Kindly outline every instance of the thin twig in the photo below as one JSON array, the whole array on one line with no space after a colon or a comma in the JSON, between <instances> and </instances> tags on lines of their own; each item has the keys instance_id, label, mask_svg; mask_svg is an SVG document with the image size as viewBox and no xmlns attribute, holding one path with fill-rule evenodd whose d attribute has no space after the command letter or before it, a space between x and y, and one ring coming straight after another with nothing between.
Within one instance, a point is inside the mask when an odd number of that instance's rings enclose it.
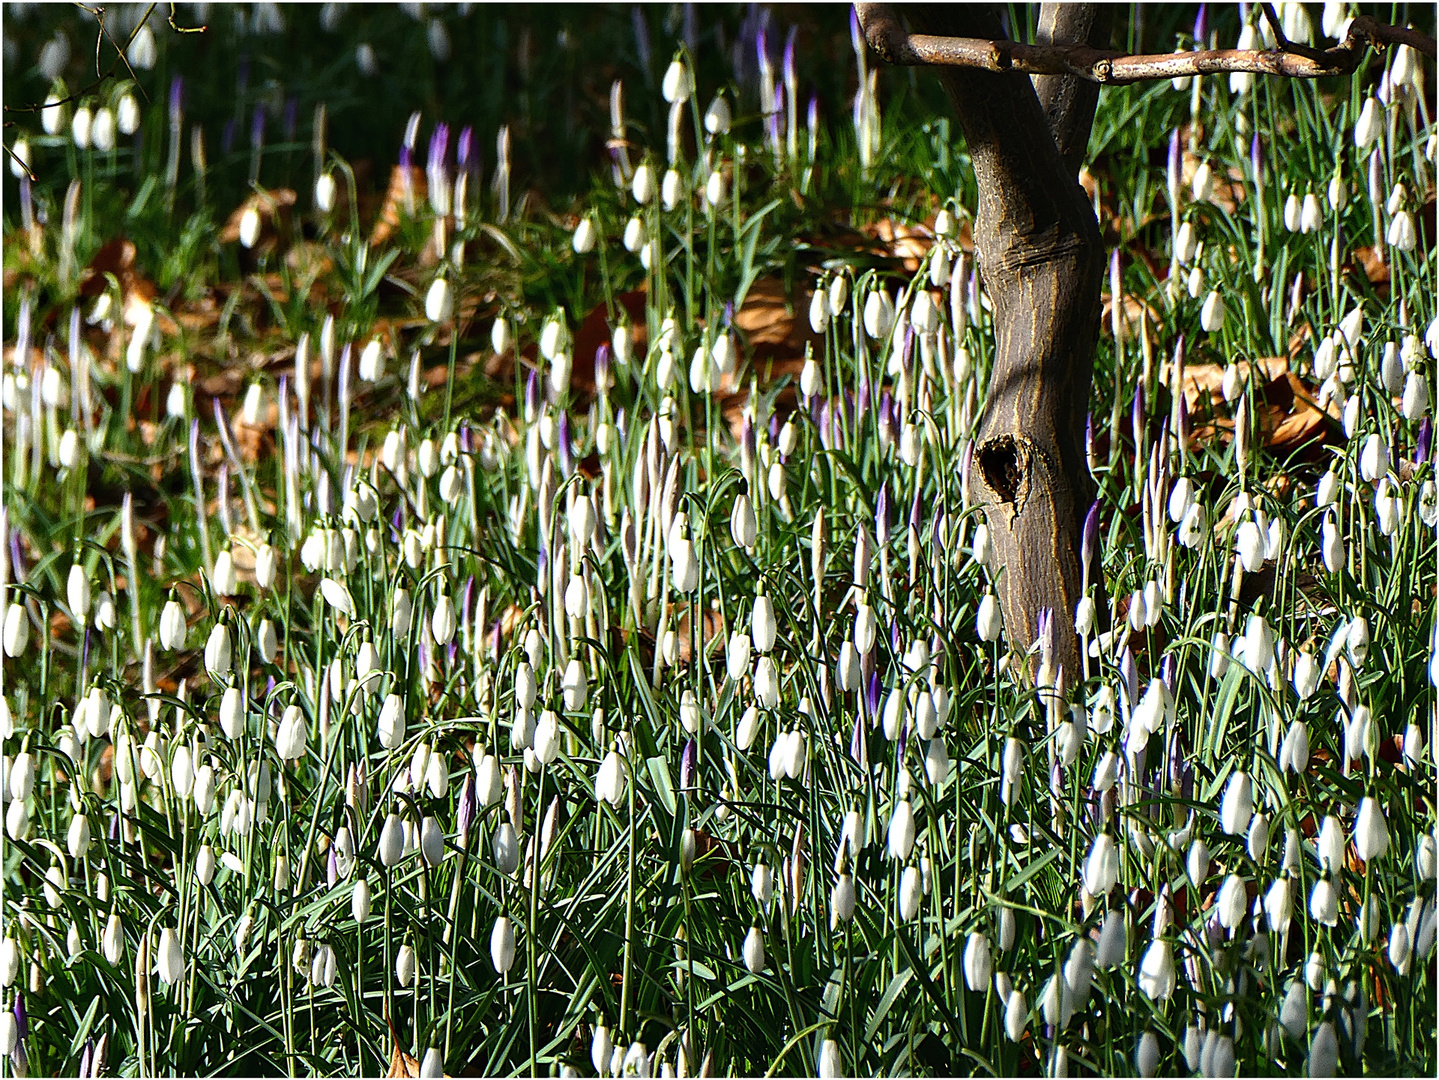
<instances>
[{"instance_id":1,"label":"thin twig","mask_svg":"<svg viewBox=\"0 0 1439 1080\"><path fill-rule=\"evenodd\" d=\"M1365 54L1364 45L1406 44L1432 58L1436 55L1435 39L1420 32L1377 22L1363 15L1353 19L1344 43L1324 51L1308 49L1286 42L1266 50L1210 50L1142 55L1097 49L1083 45L1033 45L1012 41L911 34L903 28L890 5L861 3L854 5L868 44L888 63L904 66L942 66L1043 75L1072 75L1101 84L1114 85L1195 75L1243 72L1298 78L1318 78L1352 73Z\"/></svg>"}]
</instances>

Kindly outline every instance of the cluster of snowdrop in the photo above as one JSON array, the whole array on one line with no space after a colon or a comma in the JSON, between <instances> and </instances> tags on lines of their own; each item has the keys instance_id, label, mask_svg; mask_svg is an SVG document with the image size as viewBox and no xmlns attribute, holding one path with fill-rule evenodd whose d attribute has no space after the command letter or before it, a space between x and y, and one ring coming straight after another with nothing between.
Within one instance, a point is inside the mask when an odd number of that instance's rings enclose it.
<instances>
[{"instance_id":1,"label":"cluster of snowdrop","mask_svg":"<svg viewBox=\"0 0 1439 1080\"><path fill-rule=\"evenodd\" d=\"M1363 1063L1374 1011L1408 1024L1435 946L1436 826L1431 802L1439 633L1432 604L1436 510L1429 386L1439 335L1413 263L1393 257L1393 309L1335 295L1296 304L1313 349L1300 366L1338 418L1312 489L1265 455L1252 365L1229 364L1221 391L1233 442L1202 445L1185 410L1183 347L1164 376L1147 354L1132 408L1133 464L1112 464L1084 531L1084 564L1106 567L1077 603L1083 670L1056 667L1058 619L1043 618L1027 655L1003 619L991 521L970 504L967 472L994 328L978 274L958 241L957 206L938 212L924 265L896 288L873 273L826 270L799 309L816 338L788 402L758 372L717 288L683 306L669 229L739 215L730 96L697 105L694 73L681 55L661 80L671 131L666 154L613 162L622 227L588 211L567 239L577 261L637 253L649 282L644 325L617 314L594 361L594 394L573 385L579 328L567 310L498 312L488 332L494 357L524 355L515 409L425 423L418 342L405 383L385 372L386 345L350 312L330 313L294 342L293 365L275 385L254 382L208 438L179 379L161 438L195 493L163 539L127 495L110 531L47 555L13 489L72 517L84 503L85 460L104 451L103 368L80 324L105 329L106 313L61 312L71 337L5 372L7 499L0 526L5 828L19 864L0 946L0 1045L24 1062L28 999L51 1005L90 969L133 986L134 1013L100 1013L82 1073L119 1042L141 1069L168 1067L156 1019L231 995L268 970L294 1055L300 1009L309 1009L311 1054L339 1052L315 1020L358 1009L378 1029L377 996L426 1076L463 1066L444 993L461 986L488 1018L528 1025L531 1057L553 1039L560 1068L617 1076L706 1074L744 1056L706 988L792 1001L784 1041L820 1076L878 1069L892 1051L869 1040L897 1000L1061 1076L1075 1063L1154 1076L1166 1059L1200 1075L1230 1075L1265 1058L1320 1074ZM477 202L466 130L453 171L443 124L431 139L426 200L413 204L444 263L416 299L430 336L454 320ZM1223 243L1204 249L1198 212L1181 213L1177 139L1166 177L1175 215L1172 311L1219 338L1229 333ZM815 159L814 119L800 122L791 51L777 71L764 51L761 105L775 168ZM153 378L159 324L151 307L119 323L129 375ZM879 148L875 80L862 68L854 119L866 168ZM1291 193L1278 217L1296 238L1332 230L1315 194ZM399 414L366 424L353 408L361 383L405 386ZM276 461L258 464L240 454L235 425L264 426L275 403ZM1388 246L1410 259L1412 195L1385 200ZM733 439L717 430L718 393L749 383ZM1414 59L1395 57L1382 108L1405 108ZM1373 130L1367 101L1353 141L1379 154L1406 129ZM14 356L31 356L35 297L22 296ZM1155 434L1147 412L1166 376L1176 405ZM503 132L495 211L508 214L508 134ZM1188 186L1196 203L1214 196L1212 168L1201 162ZM313 197L319 215L334 209L335 174L322 172ZM1302 5L1283 4L1286 34L1312 36ZM705 136L692 162L678 133L687 116ZM615 84L610 120L625 145L623 87ZM1331 214L1349 197L1336 175Z\"/></svg>"}]
</instances>

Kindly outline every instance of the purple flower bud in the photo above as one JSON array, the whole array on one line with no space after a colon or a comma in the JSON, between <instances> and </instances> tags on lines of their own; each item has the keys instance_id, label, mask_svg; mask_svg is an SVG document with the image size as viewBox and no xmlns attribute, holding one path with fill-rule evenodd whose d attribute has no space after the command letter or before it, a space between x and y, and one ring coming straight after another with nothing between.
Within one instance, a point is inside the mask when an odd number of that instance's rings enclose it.
<instances>
[{"instance_id":1,"label":"purple flower bud","mask_svg":"<svg viewBox=\"0 0 1439 1080\"><path fill-rule=\"evenodd\" d=\"M690 737L685 744L682 754L680 770L680 784L681 790L695 790L698 768L698 745L694 737Z\"/></svg>"},{"instance_id":2,"label":"purple flower bud","mask_svg":"<svg viewBox=\"0 0 1439 1080\"><path fill-rule=\"evenodd\" d=\"M780 420L778 414L771 414L769 418L768 431L769 438L771 445L777 444L779 435L781 428Z\"/></svg>"},{"instance_id":3,"label":"purple flower bud","mask_svg":"<svg viewBox=\"0 0 1439 1080\"><path fill-rule=\"evenodd\" d=\"M17 989L13 1007L13 1012L16 1023L18 1040L22 1042L28 1037L28 1019L22 993Z\"/></svg>"},{"instance_id":4,"label":"purple flower bud","mask_svg":"<svg viewBox=\"0 0 1439 1080\"><path fill-rule=\"evenodd\" d=\"M333 889L337 883L339 877L337 856L333 844L328 851L326 870L326 875L327 887Z\"/></svg>"},{"instance_id":5,"label":"purple flower bud","mask_svg":"<svg viewBox=\"0 0 1439 1080\"><path fill-rule=\"evenodd\" d=\"M391 523L391 534L390 539L392 543L398 543L402 535L404 520L402 508L397 507L392 516Z\"/></svg>"},{"instance_id":6,"label":"purple flower bud","mask_svg":"<svg viewBox=\"0 0 1439 1080\"><path fill-rule=\"evenodd\" d=\"M1049 781L1051 793L1057 798L1063 798L1064 794L1064 782L1063 771L1057 759L1051 765Z\"/></svg>"},{"instance_id":7,"label":"purple flower bud","mask_svg":"<svg viewBox=\"0 0 1439 1080\"><path fill-rule=\"evenodd\" d=\"M735 308L733 300L728 300L725 305L723 311L723 326L726 332L732 327L735 312Z\"/></svg>"},{"instance_id":8,"label":"purple flower bud","mask_svg":"<svg viewBox=\"0 0 1439 1080\"><path fill-rule=\"evenodd\" d=\"M461 452L467 454L472 453L472 434L471 429L467 420L462 420L459 429L459 441Z\"/></svg>"},{"instance_id":9,"label":"purple flower bud","mask_svg":"<svg viewBox=\"0 0 1439 1080\"><path fill-rule=\"evenodd\" d=\"M441 175L445 172L448 157L449 131L448 125L442 122L437 124L431 136L428 149L427 165L429 172Z\"/></svg>"},{"instance_id":10,"label":"purple flower bud","mask_svg":"<svg viewBox=\"0 0 1439 1080\"><path fill-rule=\"evenodd\" d=\"M1194 778L1194 769L1186 760L1181 766L1179 778L1179 793L1181 800L1188 802L1193 798Z\"/></svg>"},{"instance_id":11,"label":"purple flower bud","mask_svg":"<svg viewBox=\"0 0 1439 1080\"><path fill-rule=\"evenodd\" d=\"M859 372L858 390L855 402L854 416L857 421L868 411L871 399L869 379L865 371L862 367Z\"/></svg>"},{"instance_id":12,"label":"purple flower bud","mask_svg":"<svg viewBox=\"0 0 1439 1080\"><path fill-rule=\"evenodd\" d=\"M1176 127L1172 132L1168 147L1166 179L1169 187L1176 192L1182 184L1182 159L1179 129Z\"/></svg>"},{"instance_id":13,"label":"purple flower bud","mask_svg":"<svg viewBox=\"0 0 1439 1080\"><path fill-rule=\"evenodd\" d=\"M1200 47L1207 36L1207 3L1201 3L1198 7L1193 32L1196 45Z\"/></svg>"},{"instance_id":14,"label":"purple flower bud","mask_svg":"<svg viewBox=\"0 0 1439 1080\"><path fill-rule=\"evenodd\" d=\"M1262 183L1261 172L1262 174L1263 158L1262 149L1259 137L1256 133L1252 139L1250 151L1250 160L1253 177L1257 183Z\"/></svg>"},{"instance_id":15,"label":"purple flower bud","mask_svg":"<svg viewBox=\"0 0 1439 1080\"><path fill-rule=\"evenodd\" d=\"M880 703L881 686L877 673L871 673L866 690L866 713L872 717L878 715Z\"/></svg>"},{"instance_id":16,"label":"purple flower bud","mask_svg":"<svg viewBox=\"0 0 1439 1080\"><path fill-rule=\"evenodd\" d=\"M1143 388L1143 384L1138 384L1135 389L1131 409L1131 417L1132 433L1136 449L1139 445L1142 436L1146 429L1146 411Z\"/></svg>"},{"instance_id":17,"label":"purple flower bud","mask_svg":"<svg viewBox=\"0 0 1439 1080\"><path fill-rule=\"evenodd\" d=\"M237 62L236 75L236 93L238 98L243 98L248 89L250 73L250 61L248 53L242 53Z\"/></svg>"},{"instance_id":18,"label":"purple flower bud","mask_svg":"<svg viewBox=\"0 0 1439 1080\"><path fill-rule=\"evenodd\" d=\"M1433 432L1432 419L1427 415L1421 422L1417 433L1416 442L1415 461L1416 465L1425 464L1429 460L1432 448Z\"/></svg>"},{"instance_id":19,"label":"purple flower bud","mask_svg":"<svg viewBox=\"0 0 1439 1080\"><path fill-rule=\"evenodd\" d=\"M875 509L875 531L878 542L882 546L888 543L890 532L889 496L887 482L882 483L876 498ZM882 402L881 411L886 407Z\"/></svg>"},{"instance_id":20,"label":"purple flower bud","mask_svg":"<svg viewBox=\"0 0 1439 1080\"><path fill-rule=\"evenodd\" d=\"M491 659L492 663L496 664L500 663L502 635L502 620L496 619L493 625L491 639Z\"/></svg>"},{"instance_id":21,"label":"purple flower bud","mask_svg":"<svg viewBox=\"0 0 1439 1080\"><path fill-rule=\"evenodd\" d=\"M850 746L850 752L852 759L859 764L863 765L866 757L866 747L865 732L861 717L857 712L853 725Z\"/></svg>"},{"instance_id":22,"label":"purple flower bud","mask_svg":"<svg viewBox=\"0 0 1439 1080\"><path fill-rule=\"evenodd\" d=\"M398 159L398 163L401 169L410 169L413 163L413 152L411 147L406 143L402 143L399 152Z\"/></svg>"},{"instance_id":23,"label":"purple flower bud","mask_svg":"<svg viewBox=\"0 0 1439 1080\"><path fill-rule=\"evenodd\" d=\"M1177 667L1173 653L1166 653L1161 662L1160 676L1170 695L1174 696L1177 677Z\"/></svg>"},{"instance_id":24,"label":"purple flower bud","mask_svg":"<svg viewBox=\"0 0 1439 1080\"><path fill-rule=\"evenodd\" d=\"M647 73L650 69L652 62L652 53L650 35L645 11L642 5L636 4L632 6L632 23L637 55L640 68Z\"/></svg>"},{"instance_id":25,"label":"purple flower bud","mask_svg":"<svg viewBox=\"0 0 1439 1080\"><path fill-rule=\"evenodd\" d=\"M796 41L798 30L798 26L791 26L787 34L783 54L783 68L785 81L792 84L797 82L796 57Z\"/></svg>"},{"instance_id":26,"label":"purple flower bud","mask_svg":"<svg viewBox=\"0 0 1439 1080\"><path fill-rule=\"evenodd\" d=\"M1132 652L1126 644L1120 660L1120 669L1127 706L1131 710L1136 706L1138 698L1138 692L1137 688L1138 674L1136 663Z\"/></svg>"},{"instance_id":27,"label":"purple flower bud","mask_svg":"<svg viewBox=\"0 0 1439 1080\"><path fill-rule=\"evenodd\" d=\"M108 837L111 843L118 841L120 834L120 815L118 811L112 816L108 833Z\"/></svg>"},{"instance_id":28,"label":"purple flower bud","mask_svg":"<svg viewBox=\"0 0 1439 1080\"><path fill-rule=\"evenodd\" d=\"M898 733L895 745L895 768L896 774L903 766L903 762L909 735L909 726L907 723L900 728Z\"/></svg>"},{"instance_id":29,"label":"purple flower bud","mask_svg":"<svg viewBox=\"0 0 1439 1080\"><path fill-rule=\"evenodd\" d=\"M257 150L263 147L265 134L266 120L265 109L261 106L256 106L252 116L250 139L252 149Z\"/></svg>"},{"instance_id":30,"label":"purple flower bud","mask_svg":"<svg viewBox=\"0 0 1439 1080\"><path fill-rule=\"evenodd\" d=\"M602 396L606 393L609 385L610 377L611 355L610 345L603 343L596 349L594 362L595 374L595 380L597 388Z\"/></svg>"},{"instance_id":31,"label":"purple flower bud","mask_svg":"<svg viewBox=\"0 0 1439 1080\"><path fill-rule=\"evenodd\" d=\"M911 368L917 335L913 325L908 325L903 340L901 354L902 367L908 372Z\"/></svg>"},{"instance_id":32,"label":"purple flower bud","mask_svg":"<svg viewBox=\"0 0 1439 1080\"><path fill-rule=\"evenodd\" d=\"M545 581L549 569L548 564L549 560L547 550L542 543L538 549L537 564L537 586Z\"/></svg>"},{"instance_id":33,"label":"purple flower bud","mask_svg":"<svg viewBox=\"0 0 1439 1080\"><path fill-rule=\"evenodd\" d=\"M476 810L475 779L473 770L466 770L463 775L458 803L457 816L457 826L460 839L462 844L466 839L474 819Z\"/></svg>"},{"instance_id":34,"label":"purple flower bud","mask_svg":"<svg viewBox=\"0 0 1439 1080\"><path fill-rule=\"evenodd\" d=\"M912 502L908 521L908 525L918 532L922 525L922 521L920 493L917 486Z\"/></svg>"},{"instance_id":35,"label":"purple flower bud","mask_svg":"<svg viewBox=\"0 0 1439 1080\"><path fill-rule=\"evenodd\" d=\"M92 1063L94 1051L94 1039L92 1037L87 1039L80 1062L78 1072L78 1076L81 1080L85 1080L90 1077L92 1069Z\"/></svg>"},{"instance_id":36,"label":"purple flower bud","mask_svg":"<svg viewBox=\"0 0 1439 1080\"><path fill-rule=\"evenodd\" d=\"M293 142L296 136L298 121L298 99L292 95L286 101L283 113L283 130L286 142Z\"/></svg>"},{"instance_id":37,"label":"purple flower bud","mask_svg":"<svg viewBox=\"0 0 1439 1080\"><path fill-rule=\"evenodd\" d=\"M236 119L232 117L224 123L220 143L222 155L229 155L233 150L238 131L238 125Z\"/></svg>"},{"instance_id":38,"label":"purple flower bud","mask_svg":"<svg viewBox=\"0 0 1439 1080\"><path fill-rule=\"evenodd\" d=\"M527 418L533 418L537 416L541 402L541 387L538 372L534 369L530 369L526 380L525 395L525 409Z\"/></svg>"},{"instance_id":39,"label":"purple flower bud","mask_svg":"<svg viewBox=\"0 0 1439 1080\"><path fill-rule=\"evenodd\" d=\"M559 418L556 436L557 448L559 452L561 471L567 477L573 472L574 457L568 412L561 411Z\"/></svg>"},{"instance_id":40,"label":"purple flower bud","mask_svg":"<svg viewBox=\"0 0 1439 1080\"><path fill-rule=\"evenodd\" d=\"M1096 563L1099 551L1098 547L1099 539L1099 517L1100 503L1096 500L1091 506L1086 516L1083 527L1081 545L1081 558L1082 568L1086 574Z\"/></svg>"},{"instance_id":41,"label":"purple flower bud","mask_svg":"<svg viewBox=\"0 0 1439 1080\"><path fill-rule=\"evenodd\" d=\"M810 132L814 132L818 130L819 123L818 112L818 101L816 96L811 95L808 106L807 115L807 128Z\"/></svg>"},{"instance_id":42,"label":"purple flower bud","mask_svg":"<svg viewBox=\"0 0 1439 1080\"><path fill-rule=\"evenodd\" d=\"M901 638L899 625L896 620L891 620L890 627L890 641L893 654L898 655L901 650Z\"/></svg>"},{"instance_id":43,"label":"purple flower bud","mask_svg":"<svg viewBox=\"0 0 1439 1080\"><path fill-rule=\"evenodd\" d=\"M446 655L449 667L453 669L459 646L458 639L452 638L447 647Z\"/></svg>"},{"instance_id":44,"label":"purple flower bud","mask_svg":"<svg viewBox=\"0 0 1439 1080\"><path fill-rule=\"evenodd\" d=\"M757 60L761 70L769 66L770 62L769 56L767 28L761 24L755 37L755 49Z\"/></svg>"},{"instance_id":45,"label":"purple flower bud","mask_svg":"<svg viewBox=\"0 0 1439 1080\"><path fill-rule=\"evenodd\" d=\"M473 131L472 127L467 125L460 132L457 140L456 153L457 170L463 172L469 169L471 165L471 158L474 148Z\"/></svg>"},{"instance_id":46,"label":"purple flower bud","mask_svg":"<svg viewBox=\"0 0 1439 1080\"><path fill-rule=\"evenodd\" d=\"M20 178L20 191L22 218L22 222L27 230L34 224L34 206L32 185L28 174L23 174ZM16 355L20 355L18 349Z\"/></svg>"}]
</instances>

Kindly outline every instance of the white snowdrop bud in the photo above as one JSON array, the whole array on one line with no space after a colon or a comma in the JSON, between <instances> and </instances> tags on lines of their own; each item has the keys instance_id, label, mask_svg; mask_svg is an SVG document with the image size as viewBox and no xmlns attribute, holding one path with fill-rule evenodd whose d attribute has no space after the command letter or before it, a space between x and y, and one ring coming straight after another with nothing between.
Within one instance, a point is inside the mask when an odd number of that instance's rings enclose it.
<instances>
[{"instance_id":1,"label":"white snowdrop bud","mask_svg":"<svg viewBox=\"0 0 1439 1080\"><path fill-rule=\"evenodd\" d=\"M711 101L704 114L704 125L707 132L712 135L723 135L729 131L731 122L731 108L726 98L717 94Z\"/></svg>"},{"instance_id":2,"label":"white snowdrop bud","mask_svg":"<svg viewBox=\"0 0 1439 1080\"><path fill-rule=\"evenodd\" d=\"M766 863L760 862L755 864L752 870L751 893L756 902L762 906L767 906L770 902L773 892L773 872Z\"/></svg>"},{"instance_id":3,"label":"white snowdrop bud","mask_svg":"<svg viewBox=\"0 0 1439 1080\"><path fill-rule=\"evenodd\" d=\"M231 640L228 627L222 622L215 625L207 641L204 656L205 666L212 679L219 681L229 674L231 667Z\"/></svg>"},{"instance_id":4,"label":"white snowdrop bud","mask_svg":"<svg viewBox=\"0 0 1439 1080\"><path fill-rule=\"evenodd\" d=\"M612 1038L608 1029L604 1024L600 1024L595 1027L592 1037L591 1048L591 1060L598 1076L605 1076L610 1074L610 1064L614 1049Z\"/></svg>"},{"instance_id":5,"label":"white snowdrop bud","mask_svg":"<svg viewBox=\"0 0 1439 1080\"><path fill-rule=\"evenodd\" d=\"M448 279L442 274L434 279L427 292L425 303L425 315L431 322L440 323L447 321L453 313L453 298Z\"/></svg>"},{"instance_id":6,"label":"white snowdrop bud","mask_svg":"<svg viewBox=\"0 0 1439 1080\"><path fill-rule=\"evenodd\" d=\"M663 207L667 212L675 209L683 195L683 181L678 171L671 167L665 174L661 183L661 202Z\"/></svg>"},{"instance_id":7,"label":"white snowdrop bud","mask_svg":"<svg viewBox=\"0 0 1439 1080\"><path fill-rule=\"evenodd\" d=\"M864 308L863 319L866 334L873 340L879 341L886 337L894 325L895 317L894 304L888 293L882 289L876 289L867 296Z\"/></svg>"},{"instance_id":8,"label":"white snowdrop bud","mask_svg":"<svg viewBox=\"0 0 1439 1080\"><path fill-rule=\"evenodd\" d=\"M402 700L398 694L388 694L382 705L378 721L378 737L382 747L388 750L395 750L404 742L405 726L405 719Z\"/></svg>"},{"instance_id":9,"label":"white snowdrop bud","mask_svg":"<svg viewBox=\"0 0 1439 1080\"><path fill-rule=\"evenodd\" d=\"M981 640L987 642L994 642L999 640L1002 632L1002 615L995 596L991 593L986 593L980 603L976 619L977 632Z\"/></svg>"},{"instance_id":10,"label":"white snowdrop bud","mask_svg":"<svg viewBox=\"0 0 1439 1080\"><path fill-rule=\"evenodd\" d=\"M756 598L751 618L752 642L756 650L763 654L770 652L773 648L777 635L777 628L773 606L769 597L762 594Z\"/></svg>"},{"instance_id":11,"label":"white snowdrop bud","mask_svg":"<svg viewBox=\"0 0 1439 1080\"><path fill-rule=\"evenodd\" d=\"M1225 317L1225 304L1221 295L1216 290L1212 290L1207 294L1201 309L1200 320L1201 328L1209 333L1217 332L1223 325Z\"/></svg>"},{"instance_id":12,"label":"white snowdrop bud","mask_svg":"<svg viewBox=\"0 0 1439 1080\"><path fill-rule=\"evenodd\" d=\"M1233 774L1228 781L1222 798L1220 815L1222 828L1226 834L1234 836L1245 836L1253 813L1253 795L1252 782L1247 773L1241 771Z\"/></svg>"},{"instance_id":13,"label":"white snowdrop bud","mask_svg":"<svg viewBox=\"0 0 1439 1080\"><path fill-rule=\"evenodd\" d=\"M963 957L963 968L966 985L973 992L984 992L988 987L992 966L990 946L987 938L983 933L973 932L968 936Z\"/></svg>"},{"instance_id":14,"label":"white snowdrop bud","mask_svg":"<svg viewBox=\"0 0 1439 1080\"><path fill-rule=\"evenodd\" d=\"M404 852L404 831L402 823L397 814L391 812L384 821L379 838L378 853L381 863L386 866L394 866L399 862Z\"/></svg>"},{"instance_id":15,"label":"white snowdrop bud","mask_svg":"<svg viewBox=\"0 0 1439 1080\"><path fill-rule=\"evenodd\" d=\"M1083 885L1092 897L1106 896L1118 881L1119 865L1119 852L1114 840L1107 832L1102 832L1094 839L1083 867Z\"/></svg>"},{"instance_id":16,"label":"white snowdrop bud","mask_svg":"<svg viewBox=\"0 0 1439 1080\"><path fill-rule=\"evenodd\" d=\"M723 202L726 196L726 182L722 172L717 169L710 173L705 188L705 197L708 208L713 209Z\"/></svg>"},{"instance_id":17,"label":"white snowdrop bud","mask_svg":"<svg viewBox=\"0 0 1439 1080\"><path fill-rule=\"evenodd\" d=\"M431 867L439 865L444 856L444 835L443 830L433 816L426 816L422 821L420 833L420 848L423 859Z\"/></svg>"},{"instance_id":18,"label":"white snowdrop bud","mask_svg":"<svg viewBox=\"0 0 1439 1080\"><path fill-rule=\"evenodd\" d=\"M1023 993L1016 990L1011 992L1005 1005L1004 1024L1007 1037L1013 1042L1019 1042L1026 1030L1028 1017L1028 1006Z\"/></svg>"},{"instance_id":19,"label":"white snowdrop bud","mask_svg":"<svg viewBox=\"0 0 1439 1080\"><path fill-rule=\"evenodd\" d=\"M1370 95L1365 101L1354 129L1354 141L1357 148L1362 150L1368 148L1381 134L1383 126L1382 110L1376 97Z\"/></svg>"},{"instance_id":20,"label":"white snowdrop bud","mask_svg":"<svg viewBox=\"0 0 1439 1080\"><path fill-rule=\"evenodd\" d=\"M636 169L632 181L631 189L635 201L641 205L647 205L654 200L656 186L654 170L648 163L643 163Z\"/></svg>"},{"instance_id":21,"label":"white snowdrop bud","mask_svg":"<svg viewBox=\"0 0 1439 1080\"><path fill-rule=\"evenodd\" d=\"M692 90L690 75L685 65L680 59L676 58L671 63L664 74L661 87L662 95L665 101L671 104L687 102Z\"/></svg>"},{"instance_id":22,"label":"white snowdrop bud","mask_svg":"<svg viewBox=\"0 0 1439 1080\"><path fill-rule=\"evenodd\" d=\"M1337 894L1331 879L1326 876L1320 878L1315 884L1310 896L1309 914L1316 922L1331 927L1337 925L1339 912Z\"/></svg>"},{"instance_id":23,"label":"white snowdrop bud","mask_svg":"<svg viewBox=\"0 0 1439 1080\"><path fill-rule=\"evenodd\" d=\"M752 926L746 935L742 945L742 955L745 966L750 973L757 975L763 971L765 964L765 951L763 937L757 926Z\"/></svg>"},{"instance_id":24,"label":"white snowdrop bud","mask_svg":"<svg viewBox=\"0 0 1439 1080\"><path fill-rule=\"evenodd\" d=\"M179 938L174 929L167 927L162 929L156 953L157 971L162 981L168 986L172 986L184 975L185 961L183 949Z\"/></svg>"},{"instance_id":25,"label":"white snowdrop bud","mask_svg":"<svg viewBox=\"0 0 1439 1080\"><path fill-rule=\"evenodd\" d=\"M396 975L397 981L402 988L406 988L414 982L416 974L416 957L413 949L409 944L404 944L397 950L396 959Z\"/></svg>"},{"instance_id":26,"label":"white snowdrop bud","mask_svg":"<svg viewBox=\"0 0 1439 1080\"><path fill-rule=\"evenodd\" d=\"M896 806L890 820L887 836L888 840L888 847L891 857L901 862L907 860L914 845L916 830L916 824L912 806L907 799L902 799Z\"/></svg>"},{"instance_id":27,"label":"white snowdrop bud","mask_svg":"<svg viewBox=\"0 0 1439 1080\"><path fill-rule=\"evenodd\" d=\"M431 621L431 628L436 644L440 646L447 646L453 637L457 626L457 614L451 597L447 593L441 595L437 601Z\"/></svg>"},{"instance_id":28,"label":"white snowdrop bud","mask_svg":"<svg viewBox=\"0 0 1439 1080\"><path fill-rule=\"evenodd\" d=\"M583 665L578 658L573 658L567 665L562 677L561 684L565 708L569 711L575 711L584 707L588 693L588 685Z\"/></svg>"},{"instance_id":29,"label":"white snowdrop bud","mask_svg":"<svg viewBox=\"0 0 1439 1080\"><path fill-rule=\"evenodd\" d=\"M1356 850L1360 858L1367 862L1380 857L1386 852L1389 844L1388 830L1383 811L1372 797L1366 796L1360 802L1354 828L1353 836Z\"/></svg>"},{"instance_id":30,"label":"white snowdrop bud","mask_svg":"<svg viewBox=\"0 0 1439 1080\"><path fill-rule=\"evenodd\" d=\"M371 910L371 894L367 878L361 877L356 882L352 895L352 915L358 924L363 924L369 917Z\"/></svg>"},{"instance_id":31,"label":"white snowdrop bud","mask_svg":"<svg viewBox=\"0 0 1439 1080\"><path fill-rule=\"evenodd\" d=\"M1410 371L1405 378L1402 393L1400 409L1401 414L1406 420L1415 421L1421 420L1427 415L1430 405L1430 395L1428 383L1424 374L1419 371Z\"/></svg>"},{"instance_id":32,"label":"white snowdrop bud","mask_svg":"<svg viewBox=\"0 0 1439 1080\"><path fill-rule=\"evenodd\" d=\"M314 193L315 208L323 214L329 214L333 209L335 205L337 189L334 177L331 172L325 171L317 178Z\"/></svg>"}]
</instances>

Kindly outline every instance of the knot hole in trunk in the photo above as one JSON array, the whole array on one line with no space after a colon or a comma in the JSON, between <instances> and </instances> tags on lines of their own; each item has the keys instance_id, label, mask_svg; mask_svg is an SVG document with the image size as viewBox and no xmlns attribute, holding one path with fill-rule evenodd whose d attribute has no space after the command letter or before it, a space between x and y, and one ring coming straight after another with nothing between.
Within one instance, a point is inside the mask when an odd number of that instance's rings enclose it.
<instances>
[{"instance_id":1,"label":"knot hole in trunk","mask_svg":"<svg viewBox=\"0 0 1439 1080\"><path fill-rule=\"evenodd\" d=\"M1030 481L1030 461L1032 448L1028 439L1011 435L1002 435L987 440L979 449L977 454L984 482L1000 503L1008 505L1011 514L1018 514L1022 509L1027 497Z\"/></svg>"}]
</instances>

